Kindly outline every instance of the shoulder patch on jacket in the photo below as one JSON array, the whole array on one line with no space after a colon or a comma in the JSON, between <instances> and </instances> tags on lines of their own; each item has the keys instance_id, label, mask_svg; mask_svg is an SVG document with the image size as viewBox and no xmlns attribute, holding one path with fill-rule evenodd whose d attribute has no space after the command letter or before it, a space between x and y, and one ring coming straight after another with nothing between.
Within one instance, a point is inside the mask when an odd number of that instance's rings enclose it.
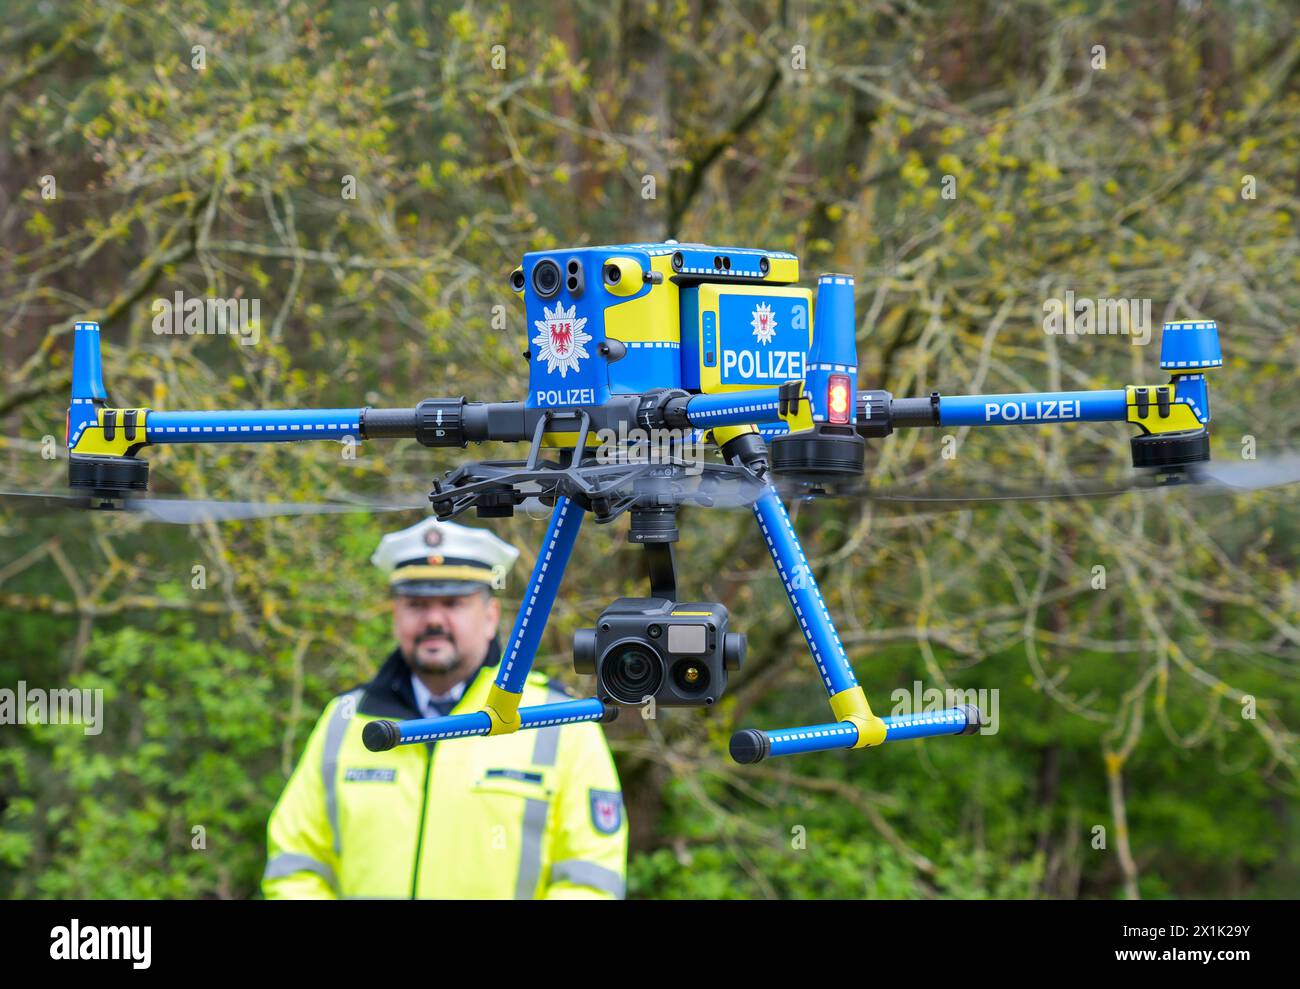
<instances>
[{"instance_id":1,"label":"shoulder patch on jacket","mask_svg":"<svg viewBox=\"0 0 1300 989\"><path fill-rule=\"evenodd\" d=\"M593 827L600 833L610 835L617 833L621 827L623 801L621 792L602 790L591 788L589 792L590 809Z\"/></svg>"}]
</instances>

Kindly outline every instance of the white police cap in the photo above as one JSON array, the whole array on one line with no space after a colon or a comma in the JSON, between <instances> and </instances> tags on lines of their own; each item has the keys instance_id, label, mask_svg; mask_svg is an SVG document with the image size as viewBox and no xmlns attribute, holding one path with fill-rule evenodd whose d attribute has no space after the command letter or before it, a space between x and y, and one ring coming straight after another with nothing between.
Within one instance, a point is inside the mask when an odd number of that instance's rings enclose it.
<instances>
[{"instance_id":1,"label":"white police cap","mask_svg":"<svg viewBox=\"0 0 1300 989\"><path fill-rule=\"evenodd\" d=\"M504 588L506 576L520 554L518 550L488 531L430 518L405 529L384 535L370 561L388 575L390 586L394 593L419 596L462 595L487 587L494 589Z\"/></svg>"}]
</instances>

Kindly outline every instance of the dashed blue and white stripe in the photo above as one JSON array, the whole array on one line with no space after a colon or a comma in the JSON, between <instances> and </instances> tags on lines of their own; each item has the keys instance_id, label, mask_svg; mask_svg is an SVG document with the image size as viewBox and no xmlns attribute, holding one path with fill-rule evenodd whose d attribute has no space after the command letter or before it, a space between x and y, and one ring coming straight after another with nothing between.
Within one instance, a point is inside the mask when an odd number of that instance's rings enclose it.
<instances>
[{"instance_id":1,"label":"dashed blue and white stripe","mask_svg":"<svg viewBox=\"0 0 1300 989\"><path fill-rule=\"evenodd\" d=\"M324 409L320 410L271 410L216 412L148 412L146 424L150 443L181 442L263 441L270 442L309 439L337 439L360 436L361 411L357 409Z\"/></svg>"},{"instance_id":2,"label":"dashed blue and white stripe","mask_svg":"<svg viewBox=\"0 0 1300 989\"><path fill-rule=\"evenodd\" d=\"M521 693L534 656L585 513L580 509L574 509L571 500L561 495L556 500L542 551L530 577L524 596L524 602L518 614L505 651L505 659L495 679L500 689L516 694Z\"/></svg>"}]
</instances>

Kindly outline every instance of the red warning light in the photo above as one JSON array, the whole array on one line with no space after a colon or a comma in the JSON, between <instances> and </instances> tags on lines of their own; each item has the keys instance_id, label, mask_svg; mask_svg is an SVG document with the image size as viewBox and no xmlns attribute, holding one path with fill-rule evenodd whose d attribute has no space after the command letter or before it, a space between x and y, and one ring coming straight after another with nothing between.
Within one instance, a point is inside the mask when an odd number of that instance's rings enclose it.
<instances>
[{"instance_id":1,"label":"red warning light","mask_svg":"<svg viewBox=\"0 0 1300 989\"><path fill-rule=\"evenodd\" d=\"M850 386L849 377L845 375L831 375L829 379L828 396L829 421L833 424L848 424L850 416Z\"/></svg>"}]
</instances>

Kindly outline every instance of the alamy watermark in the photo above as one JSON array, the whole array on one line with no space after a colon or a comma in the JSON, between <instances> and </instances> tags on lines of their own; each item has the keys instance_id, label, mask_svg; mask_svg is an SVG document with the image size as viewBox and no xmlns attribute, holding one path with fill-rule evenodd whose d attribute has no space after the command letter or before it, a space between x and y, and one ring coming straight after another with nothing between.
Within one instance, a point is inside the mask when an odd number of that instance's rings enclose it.
<instances>
[{"instance_id":1,"label":"alamy watermark","mask_svg":"<svg viewBox=\"0 0 1300 989\"><path fill-rule=\"evenodd\" d=\"M19 680L16 689L0 688L0 725L50 724L81 724L85 735L98 735L102 732L103 689L56 689L28 688L26 681Z\"/></svg>"},{"instance_id":2,"label":"alamy watermark","mask_svg":"<svg viewBox=\"0 0 1300 989\"><path fill-rule=\"evenodd\" d=\"M256 345L260 339L260 299L187 297L178 290L173 299L157 298L152 303L154 333L160 335L223 335L238 336L242 345Z\"/></svg>"},{"instance_id":3,"label":"alamy watermark","mask_svg":"<svg viewBox=\"0 0 1300 989\"><path fill-rule=\"evenodd\" d=\"M118 960L129 961L136 970L148 969L151 964L151 926L141 925L81 925L79 918L73 917L69 924L54 926L50 932L51 943L48 956L53 960Z\"/></svg>"},{"instance_id":4,"label":"alamy watermark","mask_svg":"<svg viewBox=\"0 0 1300 989\"><path fill-rule=\"evenodd\" d=\"M981 713L980 734L988 735L997 734L999 721L999 689L987 689L923 688L922 681L916 680L910 691L906 688L897 688L890 694L893 705L891 715L896 717L935 713L961 706L970 705L977 707Z\"/></svg>"},{"instance_id":5,"label":"alamy watermark","mask_svg":"<svg viewBox=\"0 0 1300 989\"><path fill-rule=\"evenodd\" d=\"M1043 304L1044 313L1043 330L1050 335L1130 335L1132 345L1146 346L1152 338L1151 299L1125 298L1102 298L1076 297L1072 291L1066 291L1063 298L1049 298Z\"/></svg>"},{"instance_id":6,"label":"alamy watermark","mask_svg":"<svg viewBox=\"0 0 1300 989\"><path fill-rule=\"evenodd\" d=\"M620 422L617 430L606 428L597 431L596 435L599 445L596 450L596 462L603 465L622 464L676 465L683 467L684 476L696 476L703 473L707 445L703 439L703 434L693 429L654 428L650 429L634 428L628 430L626 422Z\"/></svg>"}]
</instances>

